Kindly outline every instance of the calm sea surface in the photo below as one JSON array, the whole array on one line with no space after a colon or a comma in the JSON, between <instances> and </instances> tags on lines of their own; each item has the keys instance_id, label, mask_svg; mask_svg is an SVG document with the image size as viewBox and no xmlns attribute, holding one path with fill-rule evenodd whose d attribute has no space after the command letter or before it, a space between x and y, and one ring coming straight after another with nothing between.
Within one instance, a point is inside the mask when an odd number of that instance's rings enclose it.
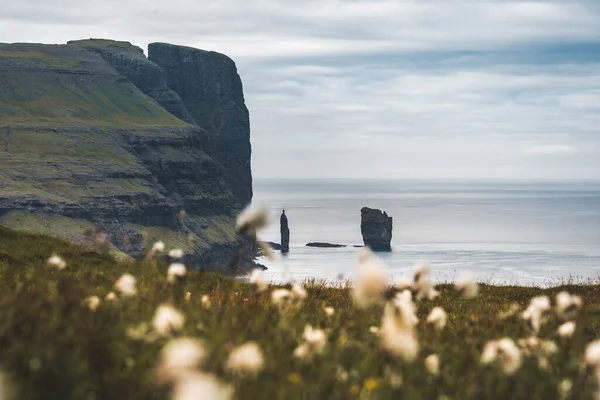
<instances>
[{"instance_id":1,"label":"calm sea surface","mask_svg":"<svg viewBox=\"0 0 600 400\"><path fill-rule=\"evenodd\" d=\"M500 183L454 182L443 181L263 180L254 181L254 202L266 206L271 211L273 224L260 234L263 240L279 242L279 215L284 207L288 216L291 234L290 254L286 257L280 257L275 261L259 260L268 266L268 277L274 281L302 280L306 278L335 279L340 277L351 278L356 267L357 249L351 246L363 244L360 229L360 209L364 206L385 210L394 218L392 253L381 253L392 279L408 274L416 261L429 261L437 281L454 280L464 271L471 271L479 280L494 283L514 283L532 285L549 285L570 277L578 281L600 277L600 183L542 183L538 182ZM304 245L311 241L347 244L348 248L332 249L310 248Z\"/></svg>"}]
</instances>

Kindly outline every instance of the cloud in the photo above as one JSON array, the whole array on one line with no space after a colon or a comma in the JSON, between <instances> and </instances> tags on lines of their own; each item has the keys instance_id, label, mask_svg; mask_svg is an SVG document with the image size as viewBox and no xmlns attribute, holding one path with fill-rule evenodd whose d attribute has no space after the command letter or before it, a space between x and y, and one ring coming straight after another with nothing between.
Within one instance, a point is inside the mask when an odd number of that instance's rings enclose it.
<instances>
[{"instance_id":1,"label":"cloud","mask_svg":"<svg viewBox=\"0 0 600 400\"><path fill-rule=\"evenodd\" d=\"M134 0L99 2L88 0L4 0L0 6L0 38L5 41L65 42L70 39L104 37L131 41L141 46L157 40L223 52L235 59L244 84L245 97L251 114L254 176L261 177L346 177L553 178L560 179L600 177L600 3L589 1L485 1L309 0L305 1L185 0ZM566 157L576 151L578 157Z\"/></svg>"},{"instance_id":2,"label":"cloud","mask_svg":"<svg viewBox=\"0 0 600 400\"><path fill-rule=\"evenodd\" d=\"M576 153L576 149L569 145L535 145L533 146L529 146L524 149L524 154L529 155L537 156L560 155L571 154Z\"/></svg>"}]
</instances>

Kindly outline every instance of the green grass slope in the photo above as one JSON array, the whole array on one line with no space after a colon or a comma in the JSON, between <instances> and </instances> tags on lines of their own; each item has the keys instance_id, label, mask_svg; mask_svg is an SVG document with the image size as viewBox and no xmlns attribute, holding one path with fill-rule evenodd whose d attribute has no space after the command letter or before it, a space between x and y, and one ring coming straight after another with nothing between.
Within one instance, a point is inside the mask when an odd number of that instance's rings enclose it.
<instances>
[{"instance_id":1,"label":"green grass slope","mask_svg":"<svg viewBox=\"0 0 600 400\"><path fill-rule=\"evenodd\" d=\"M419 352L415 362L404 362L383 352L379 337L369 329L381 323L382 308L359 309L355 306L348 288L334 288L315 283L307 283L308 298L299 306L281 313L271 302L272 287L259 293L253 285L213 274L189 271L185 282L170 286L166 279L167 265L157 261L118 263L108 257L44 236L35 236L0 228L0 381L19 399L169 399L171 388L158 385L155 372L162 348L174 338L183 336L201 339L209 350L203 370L231 386L237 399L553 399L591 399L596 388L582 364L584 348L600 334L600 287L596 285L575 286L547 289L482 286L480 296L469 300L458 297L449 285L437 286L441 294L437 300L417 302ZM560 340L555 332L559 323L552 315L539 333L540 338L555 341L559 351L548 357L548 367L541 369L534 358L524 356L522 365L513 376L505 376L497 366L483 367L479 362L484 345L489 340L507 337L516 339L532 335L518 315L503 320L498 316L515 303L522 311L533 296L545 294L553 297L561 289L582 295L584 304L575 335L569 340ZM225 366L233 347L255 340L264 355L264 367L256 377L231 375ZM171 337L158 338L149 333L153 316L158 306L167 302L186 317L182 330ZM292 356L307 324L323 329L327 336L324 352L309 361L302 361ZM122 273L131 273L137 280L137 295L108 303L104 298ZM442 306L448 312L448 325L438 333L423 322L433 306ZM425 357L434 353L440 358L440 376L430 374L424 365ZM68 263L63 271L46 265L46 259L53 253L60 254ZM92 294L103 299L96 311L89 310L82 302ZM559 383L566 379L573 383L573 391L566 397L559 397ZM330 316L323 311L327 305L336 311ZM390 379L390 371L403 382ZM206 398L199 392L191 398ZM207 295L211 306L201 300Z\"/></svg>"},{"instance_id":2,"label":"green grass slope","mask_svg":"<svg viewBox=\"0 0 600 400\"><path fill-rule=\"evenodd\" d=\"M41 126L62 127L66 126L111 127L187 126L187 124L166 111L111 68L98 56L77 46L60 45L10 44L0 44L0 117L1 125L22 126Z\"/></svg>"}]
</instances>

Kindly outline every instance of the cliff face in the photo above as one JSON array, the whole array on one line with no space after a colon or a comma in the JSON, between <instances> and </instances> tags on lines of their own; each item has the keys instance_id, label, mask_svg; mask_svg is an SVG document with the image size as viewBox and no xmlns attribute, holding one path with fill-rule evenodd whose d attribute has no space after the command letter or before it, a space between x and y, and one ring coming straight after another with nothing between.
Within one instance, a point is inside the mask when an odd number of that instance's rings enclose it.
<instances>
[{"instance_id":1,"label":"cliff face","mask_svg":"<svg viewBox=\"0 0 600 400\"><path fill-rule=\"evenodd\" d=\"M136 256L144 253L154 240L164 240L168 247L182 247L187 253L186 262L217 270L226 263L238 244L234 226L234 218L240 203L232 193L224 165L208 155L213 152L210 132L184 121L194 121L180 97L167 86L161 68L144 58L142 53L128 43L103 41L94 43L65 45L0 44L0 224L19 229L51 234L84 244L94 240L87 233L98 228L109 236L111 252Z\"/></svg>"},{"instance_id":2,"label":"cliff face","mask_svg":"<svg viewBox=\"0 0 600 400\"><path fill-rule=\"evenodd\" d=\"M251 149L249 123L249 114L244 101L242 85L235 63L225 55L186 47L160 43L151 43L149 47L148 59L161 67L165 74L168 86L180 96L196 123L210 134L210 155L224 167L225 178L232 192L241 205L247 205L252 197L252 183L250 161Z\"/></svg>"}]
</instances>

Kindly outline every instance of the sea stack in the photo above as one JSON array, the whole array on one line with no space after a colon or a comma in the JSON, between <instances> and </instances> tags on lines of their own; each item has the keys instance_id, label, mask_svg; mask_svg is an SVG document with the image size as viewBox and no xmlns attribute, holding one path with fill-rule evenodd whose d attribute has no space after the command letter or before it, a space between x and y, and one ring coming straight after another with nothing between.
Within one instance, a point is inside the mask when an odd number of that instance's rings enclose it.
<instances>
[{"instance_id":1,"label":"sea stack","mask_svg":"<svg viewBox=\"0 0 600 400\"><path fill-rule=\"evenodd\" d=\"M364 244L372 250L375 251L391 251L392 225L392 217L388 216L386 212L376 209L372 209L364 206L361 210L361 231Z\"/></svg>"},{"instance_id":2,"label":"sea stack","mask_svg":"<svg viewBox=\"0 0 600 400\"><path fill-rule=\"evenodd\" d=\"M283 209L280 219L280 223L281 245L281 252L285 254L289 252L289 241L290 233L288 224L288 220L284 210Z\"/></svg>"}]
</instances>

